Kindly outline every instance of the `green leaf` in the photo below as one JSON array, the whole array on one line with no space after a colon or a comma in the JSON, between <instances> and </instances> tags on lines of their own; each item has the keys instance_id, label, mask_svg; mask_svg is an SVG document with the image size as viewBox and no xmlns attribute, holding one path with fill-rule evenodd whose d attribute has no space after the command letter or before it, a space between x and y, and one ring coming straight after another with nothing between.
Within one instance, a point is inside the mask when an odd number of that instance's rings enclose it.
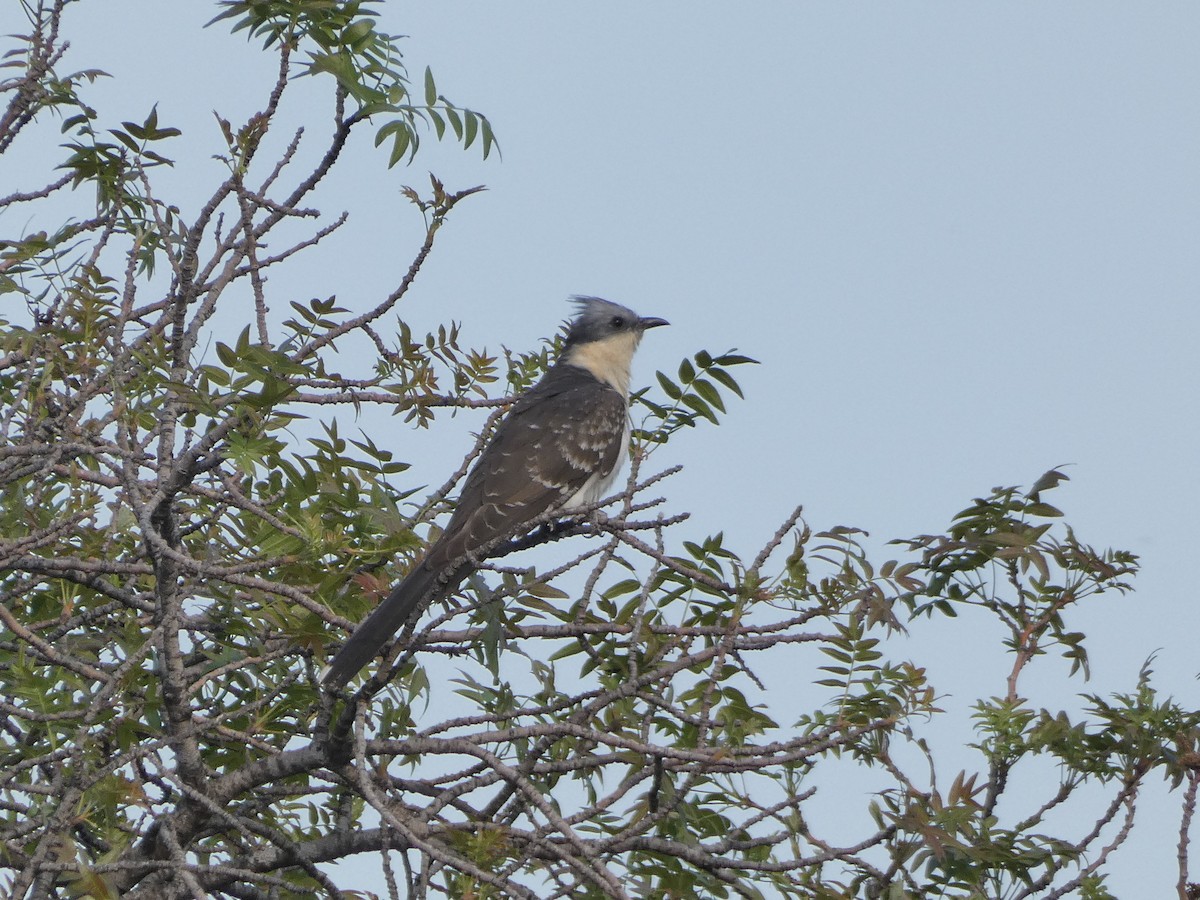
<instances>
[{"instance_id":1,"label":"green leaf","mask_svg":"<svg viewBox=\"0 0 1200 900\"><path fill-rule=\"evenodd\" d=\"M1037 501L1040 492L1055 489L1059 483L1069 480L1069 477L1056 468L1048 471L1041 476L1035 483L1029 491L1027 496Z\"/></svg>"},{"instance_id":2,"label":"green leaf","mask_svg":"<svg viewBox=\"0 0 1200 900\"><path fill-rule=\"evenodd\" d=\"M437 93L435 84L431 69L427 66L425 70L424 79L425 101L426 106L431 107L435 106L437 102ZM457 93L451 88L451 94Z\"/></svg>"},{"instance_id":3,"label":"green leaf","mask_svg":"<svg viewBox=\"0 0 1200 900\"><path fill-rule=\"evenodd\" d=\"M128 134L117 130L110 130L111 134L124 145L135 152L139 150L141 144Z\"/></svg>"},{"instance_id":4,"label":"green leaf","mask_svg":"<svg viewBox=\"0 0 1200 900\"><path fill-rule=\"evenodd\" d=\"M494 134L490 124L485 117L481 124L481 128L483 152L484 159L488 158L490 152L493 146L497 146Z\"/></svg>"},{"instance_id":5,"label":"green leaf","mask_svg":"<svg viewBox=\"0 0 1200 900\"><path fill-rule=\"evenodd\" d=\"M613 599L619 596L634 593L641 590L642 585L640 581L633 579L628 579L616 583L612 585L603 592L602 596L606 599Z\"/></svg>"},{"instance_id":6,"label":"green leaf","mask_svg":"<svg viewBox=\"0 0 1200 900\"><path fill-rule=\"evenodd\" d=\"M365 48L370 41L374 33L374 21L370 19L360 19L344 30L342 37L342 43L354 50L359 51Z\"/></svg>"},{"instance_id":7,"label":"green leaf","mask_svg":"<svg viewBox=\"0 0 1200 900\"><path fill-rule=\"evenodd\" d=\"M464 112L465 122L465 127L464 148L469 148L475 140L479 127L479 115L468 110Z\"/></svg>"},{"instance_id":8,"label":"green leaf","mask_svg":"<svg viewBox=\"0 0 1200 900\"><path fill-rule=\"evenodd\" d=\"M709 382L703 379L698 379L693 383L692 387L704 400L721 412L725 413L725 407L716 388Z\"/></svg>"},{"instance_id":9,"label":"green leaf","mask_svg":"<svg viewBox=\"0 0 1200 900\"><path fill-rule=\"evenodd\" d=\"M394 166L406 155L415 155L417 144L415 135L410 129L402 126L396 130L393 145L388 164L389 168Z\"/></svg>"},{"instance_id":10,"label":"green leaf","mask_svg":"<svg viewBox=\"0 0 1200 900\"><path fill-rule=\"evenodd\" d=\"M1058 518L1063 516L1062 511L1055 507L1046 503L1039 502L1026 505L1025 510L1028 514L1041 517L1054 518Z\"/></svg>"},{"instance_id":11,"label":"green leaf","mask_svg":"<svg viewBox=\"0 0 1200 900\"><path fill-rule=\"evenodd\" d=\"M683 390L672 381L662 372L658 371L656 374L657 379L664 392L671 399L677 401L683 396Z\"/></svg>"},{"instance_id":12,"label":"green leaf","mask_svg":"<svg viewBox=\"0 0 1200 900\"><path fill-rule=\"evenodd\" d=\"M682 402L695 412L715 424L719 423L717 416L703 399L695 395L690 394L682 396Z\"/></svg>"},{"instance_id":13,"label":"green leaf","mask_svg":"<svg viewBox=\"0 0 1200 900\"><path fill-rule=\"evenodd\" d=\"M462 141L464 132L462 118L457 110L452 106L447 105L444 111L457 138Z\"/></svg>"},{"instance_id":14,"label":"green leaf","mask_svg":"<svg viewBox=\"0 0 1200 900\"><path fill-rule=\"evenodd\" d=\"M429 109L426 114L433 123L436 134L439 140L444 137L445 129L445 121L434 109Z\"/></svg>"},{"instance_id":15,"label":"green leaf","mask_svg":"<svg viewBox=\"0 0 1200 900\"><path fill-rule=\"evenodd\" d=\"M724 366L748 364L759 364L758 360L731 352L718 357L714 361L715 363Z\"/></svg>"}]
</instances>

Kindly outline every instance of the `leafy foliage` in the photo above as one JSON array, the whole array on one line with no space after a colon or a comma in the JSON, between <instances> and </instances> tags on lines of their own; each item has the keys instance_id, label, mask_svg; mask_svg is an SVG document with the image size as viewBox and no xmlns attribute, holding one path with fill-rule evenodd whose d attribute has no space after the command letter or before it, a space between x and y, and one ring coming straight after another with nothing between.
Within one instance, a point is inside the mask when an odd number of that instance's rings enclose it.
<instances>
[{"instance_id":1,"label":"leafy foliage","mask_svg":"<svg viewBox=\"0 0 1200 900\"><path fill-rule=\"evenodd\" d=\"M757 361L731 350L716 357L705 351L699 351L692 360L685 359L679 364L677 381L660 371L655 374L666 401L656 401L649 398L645 389L636 395L635 402L645 406L649 412L647 419L636 433L638 438L649 443L664 443L677 431L684 427L694 427L702 419L718 425L718 417L726 412L721 387L741 398L741 390L729 369L734 366L757 363Z\"/></svg>"},{"instance_id":2,"label":"leafy foliage","mask_svg":"<svg viewBox=\"0 0 1200 900\"><path fill-rule=\"evenodd\" d=\"M1137 558L1085 544L1044 499L1065 477L1049 472L1029 491L999 488L954 518L945 532L897 542L901 559L875 563L861 530L838 526L813 534L796 511L747 555L720 530L687 539L661 491L675 468L653 469L681 429L719 425L747 356L700 351L636 396L635 452L627 486L602 509L534 530L505 546L454 597L400 634L382 668L339 697L321 690L318 673L328 654L437 532L453 493L513 394L531 385L554 359L555 337L526 353L469 347L469 322L418 334L396 314L451 213L476 190L405 190L427 228L406 275L368 310L272 294L261 273L311 253L341 224L299 205L327 174L352 130L369 116L383 115L393 163L416 152L416 122L490 149L485 120L446 103L426 72L423 102L413 103L396 45L364 5L307 0L221 3L217 18L281 56L280 76L250 120L221 125L226 175L197 210L156 193L177 129L150 113L119 123L84 102L89 73L56 77L64 2L31 5L32 33L12 39L0 151L53 111L69 134L62 178L0 200L0 208L28 209L74 185L95 193L89 214L50 233L0 236L0 291L13 301L0 328L0 827L3 888L11 897L335 897L367 894L328 864L371 853L392 896L535 897L1105 897L1111 861L1131 830L1142 787L1160 775L1182 794L1180 883L1188 891L1187 838L1200 772L1200 714L1156 693L1148 664L1129 693L1084 695L1081 714L1038 701L1049 651L1086 677L1090 661L1073 616L1102 592L1128 592ZM999 622L1013 665L1001 692L976 703L972 740L979 765L945 774L929 744L930 722L945 717L925 667L903 656L898 634L953 617ZM338 121L318 164L286 183L294 155L259 158L293 69L329 79ZM481 437L440 487L420 487L391 437L405 423L436 436L444 411L472 417ZM1062 775L1051 796L1038 796L1037 768L1052 764ZM857 788L840 796L836 784L849 770ZM312 230L285 243L280 224Z\"/></svg>"},{"instance_id":3,"label":"leafy foliage","mask_svg":"<svg viewBox=\"0 0 1200 900\"><path fill-rule=\"evenodd\" d=\"M357 0L330 2L326 0L220 0L221 11L209 24L233 19L233 32L245 30L250 37L263 38L264 48L279 44L306 49L308 75L328 74L334 77L340 90L353 100L361 116L389 116L376 133L376 146L391 140L390 165L413 158L420 146L419 121L431 124L440 140L445 135L447 123L465 149L480 141L485 159L497 143L489 121L479 113L456 106L438 92L431 69L425 68L421 99L414 98L399 46L400 36L378 31L377 10Z\"/></svg>"}]
</instances>

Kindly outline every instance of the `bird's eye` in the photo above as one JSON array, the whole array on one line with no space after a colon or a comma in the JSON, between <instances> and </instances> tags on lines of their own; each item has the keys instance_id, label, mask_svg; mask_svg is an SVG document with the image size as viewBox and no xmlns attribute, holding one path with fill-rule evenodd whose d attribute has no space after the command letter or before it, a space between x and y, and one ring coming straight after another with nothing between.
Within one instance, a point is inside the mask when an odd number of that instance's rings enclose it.
<instances>
[{"instance_id":1,"label":"bird's eye","mask_svg":"<svg viewBox=\"0 0 1200 900\"><path fill-rule=\"evenodd\" d=\"M615 329L622 329L625 325L625 321L623 317L619 316L615 316L610 320L610 325Z\"/></svg>"}]
</instances>

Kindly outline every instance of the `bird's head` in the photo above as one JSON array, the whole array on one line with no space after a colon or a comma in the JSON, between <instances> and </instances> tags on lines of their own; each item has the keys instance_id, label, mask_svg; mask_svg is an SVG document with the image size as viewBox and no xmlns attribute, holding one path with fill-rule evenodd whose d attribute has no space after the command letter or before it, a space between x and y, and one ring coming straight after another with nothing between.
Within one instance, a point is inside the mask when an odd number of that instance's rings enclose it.
<instances>
[{"instance_id":1,"label":"bird's head","mask_svg":"<svg viewBox=\"0 0 1200 900\"><path fill-rule=\"evenodd\" d=\"M663 318L641 317L626 307L597 297L576 296L571 299L579 305L578 315L570 322L560 362L585 369L600 381L608 384L627 397L629 393L630 369L633 355L646 329L668 324Z\"/></svg>"},{"instance_id":2,"label":"bird's head","mask_svg":"<svg viewBox=\"0 0 1200 900\"><path fill-rule=\"evenodd\" d=\"M654 317L640 317L631 310L619 304L597 297L576 295L571 298L578 306L577 316L571 321L566 337L566 347L571 348L579 345L621 337L623 343L627 341L636 346L644 331L650 328L669 324L665 319Z\"/></svg>"}]
</instances>

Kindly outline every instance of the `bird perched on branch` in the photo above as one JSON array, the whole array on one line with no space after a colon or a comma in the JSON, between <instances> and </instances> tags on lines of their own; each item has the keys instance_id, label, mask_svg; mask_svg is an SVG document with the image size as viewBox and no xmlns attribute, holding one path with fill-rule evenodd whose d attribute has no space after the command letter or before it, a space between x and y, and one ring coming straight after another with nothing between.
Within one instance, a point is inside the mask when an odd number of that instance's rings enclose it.
<instances>
[{"instance_id":1,"label":"bird perched on branch","mask_svg":"<svg viewBox=\"0 0 1200 900\"><path fill-rule=\"evenodd\" d=\"M595 297L577 296L578 314L570 324L560 358L536 385L516 400L469 474L447 528L410 573L356 629L335 657L323 680L328 686L344 686L401 627L433 601L449 595L499 542L514 536L540 515L583 508L601 499L612 485L628 452L630 422L628 405L632 357L646 329L668 324L663 318L640 317L626 307Z\"/></svg>"}]
</instances>

